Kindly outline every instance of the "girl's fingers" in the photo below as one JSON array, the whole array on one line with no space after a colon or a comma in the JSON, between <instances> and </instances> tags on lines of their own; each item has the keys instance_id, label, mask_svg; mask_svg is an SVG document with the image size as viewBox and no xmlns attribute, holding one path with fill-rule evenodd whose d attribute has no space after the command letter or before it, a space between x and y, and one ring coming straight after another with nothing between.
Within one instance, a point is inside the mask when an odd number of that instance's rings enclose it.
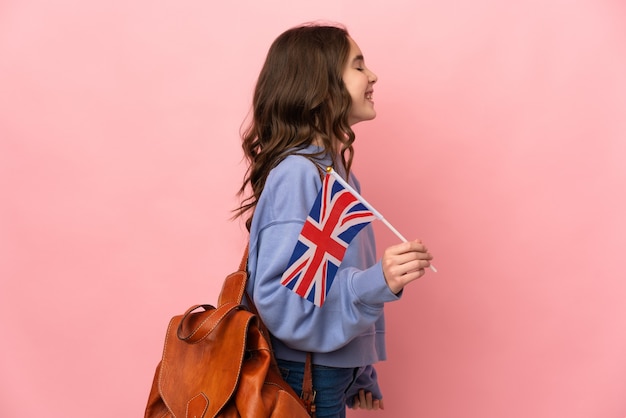
<instances>
[{"instance_id":1,"label":"girl's fingers","mask_svg":"<svg viewBox=\"0 0 626 418\"><path fill-rule=\"evenodd\" d=\"M365 392L362 388L359 392L359 395L361 408L367 408L367 402L365 396Z\"/></svg>"},{"instance_id":2,"label":"girl's fingers","mask_svg":"<svg viewBox=\"0 0 626 418\"><path fill-rule=\"evenodd\" d=\"M359 394L354 396L353 400L352 409L362 409L373 410L384 409L384 404L382 399L373 399L373 396L371 392L365 392L363 389L359 390Z\"/></svg>"},{"instance_id":3,"label":"girl's fingers","mask_svg":"<svg viewBox=\"0 0 626 418\"><path fill-rule=\"evenodd\" d=\"M392 256L387 258L390 263L401 266L414 261L419 260L428 260L432 259L432 255L427 252L410 252L400 255Z\"/></svg>"},{"instance_id":4,"label":"girl's fingers","mask_svg":"<svg viewBox=\"0 0 626 418\"><path fill-rule=\"evenodd\" d=\"M380 406L380 401L378 399L374 399L372 403L372 410L378 410Z\"/></svg>"},{"instance_id":5,"label":"girl's fingers","mask_svg":"<svg viewBox=\"0 0 626 418\"><path fill-rule=\"evenodd\" d=\"M388 247L387 250L391 255L400 255L413 252L427 252L428 250L425 245L424 245L419 241L409 241Z\"/></svg>"},{"instance_id":6,"label":"girl's fingers","mask_svg":"<svg viewBox=\"0 0 626 418\"><path fill-rule=\"evenodd\" d=\"M430 259L420 259L409 262L402 265L396 265L389 266L384 269L394 276L403 276L409 273L415 272L427 268L430 264Z\"/></svg>"}]
</instances>

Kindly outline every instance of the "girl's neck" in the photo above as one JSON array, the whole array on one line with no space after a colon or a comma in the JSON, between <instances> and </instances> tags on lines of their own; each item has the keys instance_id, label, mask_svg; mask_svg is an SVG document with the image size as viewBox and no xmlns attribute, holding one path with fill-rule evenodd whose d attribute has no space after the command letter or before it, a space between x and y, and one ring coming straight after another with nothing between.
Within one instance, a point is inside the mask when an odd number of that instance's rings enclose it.
<instances>
[{"instance_id":1,"label":"girl's neck","mask_svg":"<svg viewBox=\"0 0 626 418\"><path fill-rule=\"evenodd\" d=\"M338 154L340 151L340 147L341 145L339 141L333 139L332 143L332 147L330 151L334 154ZM312 145L322 148L326 147L325 146L323 142L319 136L317 136L312 140Z\"/></svg>"}]
</instances>

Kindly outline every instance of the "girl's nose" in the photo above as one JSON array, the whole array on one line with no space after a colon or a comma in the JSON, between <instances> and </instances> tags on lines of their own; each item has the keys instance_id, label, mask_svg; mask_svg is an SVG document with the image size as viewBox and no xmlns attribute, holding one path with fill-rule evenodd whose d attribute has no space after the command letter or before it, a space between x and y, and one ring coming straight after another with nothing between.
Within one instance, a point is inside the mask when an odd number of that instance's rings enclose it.
<instances>
[{"instance_id":1,"label":"girl's nose","mask_svg":"<svg viewBox=\"0 0 626 418\"><path fill-rule=\"evenodd\" d=\"M378 78L376 74L370 70L369 73L369 81L372 85L373 84L377 82Z\"/></svg>"}]
</instances>

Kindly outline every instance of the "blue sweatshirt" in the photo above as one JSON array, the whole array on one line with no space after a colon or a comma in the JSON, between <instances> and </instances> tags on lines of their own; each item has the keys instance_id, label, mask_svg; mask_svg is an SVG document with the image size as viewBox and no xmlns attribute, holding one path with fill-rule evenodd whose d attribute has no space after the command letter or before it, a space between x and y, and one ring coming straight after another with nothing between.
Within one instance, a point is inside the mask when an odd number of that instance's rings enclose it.
<instances>
[{"instance_id":1,"label":"blue sweatshirt","mask_svg":"<svg viewBox=\"0 0 626 418\"><path fill-rule=\"evenodd\" d=\"M397 300L398 296L389 289L384 278L381 265L376 259L374 235L371 224L362 229L350 244L322 307L318 307L281 284L281 277L287 266L306 218L321 187L320 173L311 160L299 155L290 155L271 170L255 209L251 227L248 266L249 276L247 291L253 299L263 321L272 335L272 344L277 358L290 361L305 362L305 352L312 352L314 364L335 367L361 367L360 386L373 391L374 396L379 393L375 380L375 372L370 365L386 358L384 335L385 329L383 310L384 303ZM318 160L321 169L332 164L329 156ZM355 177L351 176L350 183L360 193L360 186ZM309 147L301 152L308 154L321 150L316 147Z\"/></svg>"}]
</instances>

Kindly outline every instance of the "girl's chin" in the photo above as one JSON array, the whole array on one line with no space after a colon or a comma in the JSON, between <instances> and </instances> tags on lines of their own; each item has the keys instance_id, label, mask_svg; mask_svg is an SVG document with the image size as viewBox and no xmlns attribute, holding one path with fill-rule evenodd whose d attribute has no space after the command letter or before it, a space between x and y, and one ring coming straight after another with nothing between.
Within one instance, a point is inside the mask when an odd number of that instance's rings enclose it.
<instances>
[{"instance_id":1,"label":"girl's chin","mask_svg":"<svg viewBox=\"0 0 626 418\"><path fill-rule=\"evenodd\" d=\"M349 125L354 125L358 123L375 119L376 115L376 114L374 111L371 115L358 117L359 118L351 118L349 121Z\"/></svg>"}]
</instances>

